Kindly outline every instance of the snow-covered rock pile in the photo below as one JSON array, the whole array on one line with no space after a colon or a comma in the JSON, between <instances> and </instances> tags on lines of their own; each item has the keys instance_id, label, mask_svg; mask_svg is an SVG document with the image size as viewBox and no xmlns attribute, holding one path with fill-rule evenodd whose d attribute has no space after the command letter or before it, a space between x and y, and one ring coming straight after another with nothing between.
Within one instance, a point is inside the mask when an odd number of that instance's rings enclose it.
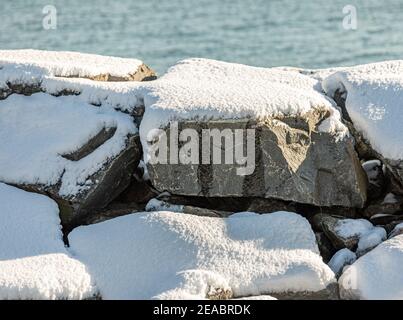
<instances>
[{"instance_id":1,"label":"snow-covered rock pile","mask_svg":"<svg viewBox=\"0 0 403 320\"><path fill-rule=\"evenodd\" d=\"M403 252L403 202L402 143L403 61L393 61L354 67L311 71L292 68L258 68L204 59L187 59L174 66L159 80L147 81L155 78L154 72L138 60L75 53L18 50L0 52L0 299L85 299L90 298L225 299L258 296L265 298L336 298L337 276L342 298L384 298L402 299L403 281L400 274ZM191 157L193 149L185 150L184 155L193 160L186 164L169 162L186 142L179 131L192 128L199 135L205 131L254 131L252 153L245 144L240 149L254 160L215 163L214 147L220 151L222 160L227 160L226 139L224 149L209 135L208 143L213 149L206 162L199 137L196 157ZM168 163L150 161L154 143L169 139L166 150ZM71 248L66 248L62 239L61 222L68 237ZM314 230L305 219L298 212L309 218Z\"/></svg>"},{"instance_id":2,"label":"snow-covered rock pile","mask_svg":"<svg viewBox=\"0 0 403 320\"><path fill-rule=\"evenodd\" d=\"M19 186L25 189L49 194L60 204L62 221L68 223L95 208L103 208L129 185L131 178L141 156L138 128L133 117L141 104L135 91L130 91L128 85L79 79L75 77L103 80L134 80L145 76L142 72L146 70L141 61L68 52L50 52L31 50L0 51L0 87L3 93L3 98L0 102L0 181Z\"/></svg>"}]
</instances>

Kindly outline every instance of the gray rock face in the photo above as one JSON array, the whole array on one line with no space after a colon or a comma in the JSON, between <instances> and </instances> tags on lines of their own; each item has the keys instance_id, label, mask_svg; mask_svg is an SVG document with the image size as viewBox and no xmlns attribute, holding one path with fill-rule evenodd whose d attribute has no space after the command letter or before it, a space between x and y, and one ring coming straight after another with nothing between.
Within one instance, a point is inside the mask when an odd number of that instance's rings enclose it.
<instances>
[{"instance_id":1,"label":"gray rock face","mask_svg":"<svg viewBox=\"0 0 403 320\"><path fill-rule=\"evenodd\" d=\"M324 262L329 262L332 257L335 253L336 251L332 244L323 232L316 232L315 235L319 250Z\"/></svg>"},{"instance_id":2,"label":"gray rock face","mask_svg":"<svg viewBox=\"0 0 403 320\"><path fill-rule=\"evenodd\" d=\"M339 294L339 288L336 284L332 284L320 291L316 292L304 292L294 293L290 292L278 294L276 293L270 293L270 295L278 299L279 300L338 300L340 299Z\"/></svg>"},{"instance_id":3,"label":"gray rock face","mask_svg":"<svg viewBox=\"0 0 403 320\"><path fill-rule=\"evenodd\" d=\"M178 195L216 197L254 197L271 198L322 206L362 207L366 200L366 186L367 180L354 149L352 138L346 138L339 142L332 134L318 132L318 126L328 115L323 112L315 111L302 118L272 118L262 122L243 120L199 122L195 121L184 122L179 124L180 130L191 128L197 130L200 134L203 129L217 129L221 131L225 129L255 129L255 146L254 150L255 166L252 174L243 176L237 174L237 169L244 167L236 164L203 164L201 160L196 164L148 164L148 168L152 185L161 192L166 191ZM221 147L222 155L221 159L224 159L226 148L224 143ZM246 137L244 142L244 153L246 156ZM170 129L166 128L167 137L170 133Z\"/></svg>"}]
</instances>

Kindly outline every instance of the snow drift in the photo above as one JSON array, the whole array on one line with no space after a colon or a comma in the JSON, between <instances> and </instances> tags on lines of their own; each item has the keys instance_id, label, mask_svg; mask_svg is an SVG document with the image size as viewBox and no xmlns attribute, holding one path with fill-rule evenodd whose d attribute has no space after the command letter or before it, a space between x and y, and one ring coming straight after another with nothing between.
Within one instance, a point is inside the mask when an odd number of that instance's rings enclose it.
<instances>
[{"instance_id":1,"label":"snow drift","mask_svg":"<svg viewBox=\"0 0 403 320\"><path fill-rule=\"evenodd\" d=\"M26 192L4 184L0 183L0 300L7 299L81 299L93 297L96 293L92 278L82 263L72 258L64 246L57 206L55 202L44 196Z\"/></svg>"}]
</instances>

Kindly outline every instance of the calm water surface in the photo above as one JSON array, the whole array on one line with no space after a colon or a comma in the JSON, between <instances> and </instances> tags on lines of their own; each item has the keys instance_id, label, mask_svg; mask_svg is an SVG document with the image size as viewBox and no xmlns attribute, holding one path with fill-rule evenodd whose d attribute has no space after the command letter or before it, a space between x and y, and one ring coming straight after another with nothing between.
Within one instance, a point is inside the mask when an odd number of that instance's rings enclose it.
<instances>
[{"instance_id":1,"label":"calm water surface","mask_svg":"<svg viewBox=\"0 0 403 320\"><path fill-rule=\"evenodd\" d=\"M403 0L336 0L330 1L310 0L171 0L167 1L149 0L128 0L120 1L92 0L46 1L1 0L0 23L0 49L35 48L57 50L70 50L120 56L140 58L161 73L178 60L189 57L203 57L243 63L258 66L273 66L288 65L312 68L343 65L350 65L374 61L403 58ZM344 15L341 9L350 3L357 8L358 30L345 30L342 25ZM43 6L53 4L57 10L57 30L45 30L42 26Z\"/></svg>"}]
</instances>

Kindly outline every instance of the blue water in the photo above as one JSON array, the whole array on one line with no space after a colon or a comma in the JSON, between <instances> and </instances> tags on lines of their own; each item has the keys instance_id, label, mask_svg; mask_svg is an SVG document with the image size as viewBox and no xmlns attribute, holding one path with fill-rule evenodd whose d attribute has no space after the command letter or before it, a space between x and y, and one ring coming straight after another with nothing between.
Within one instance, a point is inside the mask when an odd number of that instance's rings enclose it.
<instances>
[{"instance_id":1,"label":"blue water","mask_svg":"<svg viewBox=\"0 0 403 320\"><path fill-rule=\"evenodd\" d=\"M31 48L58 50L70 50L128 57L140 58L160 73L179 60L188 57L205 57L260 66L273 66L288 65L312 68L355 64L381 60L403 58L403 0L309 0L168 0L127 0L121 1L91 0L39 0L35 1L15 0L1 0L0 23L0 49ZM344 16L342 9L348 3L357 7L358 30L346 30L341 26ZM42 26L42 8L50 3L57 8L57 30L45 30Z\"/></svg>"}]
</instances>

